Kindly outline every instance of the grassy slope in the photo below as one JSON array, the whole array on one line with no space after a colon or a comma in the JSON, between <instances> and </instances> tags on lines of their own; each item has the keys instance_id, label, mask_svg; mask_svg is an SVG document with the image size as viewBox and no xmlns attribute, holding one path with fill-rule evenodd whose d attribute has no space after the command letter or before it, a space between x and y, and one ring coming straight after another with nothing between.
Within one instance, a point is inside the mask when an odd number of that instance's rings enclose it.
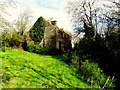
<instances>
[{"instance_id":1,"label":"grassy slope","mask_svg":"<svg viewBox=\"0 0 120 90\"><path fill-rule=\"evenodd\" d=\"M6 52L2 52L2 56L3 62L2 60L2 65L3 71L2 69L3 75L3 87L6 88L51 88L49 87L58 88L87 88L91 87L84 82L76 78L75 72L68 67L68 65L61 61L60 60L58 56L48 56L40 55L23 51L13 49L11 50L7 50Z\"/></svg>"}]
</instances>

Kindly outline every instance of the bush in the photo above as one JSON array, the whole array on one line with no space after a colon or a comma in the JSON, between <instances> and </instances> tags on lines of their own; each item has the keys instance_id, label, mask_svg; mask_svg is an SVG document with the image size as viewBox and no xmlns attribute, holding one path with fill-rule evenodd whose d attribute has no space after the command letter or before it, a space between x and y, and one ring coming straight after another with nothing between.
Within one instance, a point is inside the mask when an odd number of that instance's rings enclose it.
<instances>
[{"instance_id":1,"label":"bush","mask_svg":"<svg viewBox=\"0 0 120 90\"><path fill-rule=\"evenodd\" d=\"M46 55L54 55L61 54L59 50L54 48L46 49L48 48L43 48L38 45L33 44L29 44L28 46L27 44L27 51L39 54Z\"/></svg>"},{"instance_id":2,"label":"bush","mask_svg":"<svg viewBox=\"0 0 120 90\"><path fill-rule=\"evenodd\" d=\"M92 61L90 60L89 59L90 56L88 55L79 56L79 53L75 51L72 51L72 52L64 54L63 56L63 60L67 63L72 67L73 67L77 69L77 72L75 72L79 75L78 78L79 78L89 83L89 84L94 86L95 85L102 88L103 87L108 87L106 88L110 87L114 87L114 84L111 82L115 81L110 78L104 74L102 69L100 68L99 67L97 63L90 62ZM106 82L108 79L109 78L109 80L106 84Z\"/></svg>"},{"instance_id":3,"label":"bush","mask_svg":"<svg viewBox=\"0 0 120 90\"><path fill-rule=\"evenodd\" d=\"M12 32L5 31L1 33L2 41L2 46L11 47L20 47L22 44L24 40L23 36L22 36L16 33L18 32L14 31L10 31Z\"/></svg>"},{"instance_id":4,"label":"bush","mask_svg":"<svg viewBox=\"0 0 120 90\"><path fill-rule=\"evenodd\" d=\"M71 64L72 62L72 56L71 58L72 52L67 53L63 54L63 56L62 60L68 64Z\"/></svg>"},{"instance_id":5,"label":"bush","mask_svg":"<svg viewBox=\"0 0 120 90\"><path fill-rule=\"evenodd\" d=\"M106 82L109 77L104 74L103 71L104 70L101 70L98 66L98 64L88 61L90 60L86 60L82 62L81 63L80 72L82 72L81 75L83 79L84 80L91 84L92 85L98 85L100 87L104 87L102 86L107 87L115 87L115 86L112 82L114 81L111 79L110 78L108 82Z\"/></svg>"},{"instance_id":6,"label":"bush","mask_svg":"<svg viewBox=\"0 0 120 90\"><path fill-rule=\"evenodd\" d=\"M62 60L68 64L70 64L75 67L78 68L80 67L81 61L85 61L85 59L87 59L91 56L87 55L79 55L79 52L73 51L63 54L63 59Z\"/></svg>"},{"instance_id":7,"label":"bush","mask_svg":"<svg viewBox=\"0 0 120 90\"><path fill-rule=\"evenodd\" d=\"M3 45L0 49L0 52L5 52L5 47Z\"/></svg>"}]
</instances>

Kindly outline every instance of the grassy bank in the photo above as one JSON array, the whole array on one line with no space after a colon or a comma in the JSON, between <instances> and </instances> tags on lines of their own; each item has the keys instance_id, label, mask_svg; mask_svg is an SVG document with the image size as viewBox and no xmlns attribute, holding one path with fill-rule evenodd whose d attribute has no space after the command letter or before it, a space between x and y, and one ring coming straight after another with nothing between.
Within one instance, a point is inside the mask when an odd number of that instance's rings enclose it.
<instances>
[{"instance_id":1,"label":"grassy bank","mask_svg":"<svg viewBox=\"0 0 120 90\"><path fill-rule=\"evenodd\" d=\"M15 49L10 49L12 50L6 50L6 52L2 52L2 68L3 78L2 85L3 83L3 88L90 88L90 86L85 83L87 82L84 82L76 77L75 71L70 68L69 67L67 64L60 60L62 58L59 56L54 56L44 55L40 55L33 53L31 53Z\"/></svg>"}]
</instances>

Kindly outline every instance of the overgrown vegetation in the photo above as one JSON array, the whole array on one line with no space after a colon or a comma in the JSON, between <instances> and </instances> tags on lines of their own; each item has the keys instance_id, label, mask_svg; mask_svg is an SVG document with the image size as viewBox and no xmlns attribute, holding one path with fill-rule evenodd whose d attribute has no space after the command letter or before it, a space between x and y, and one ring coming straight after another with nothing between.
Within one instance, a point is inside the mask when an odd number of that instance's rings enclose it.
<instances>
[{"instance_id":1,"label":"overgrown vegetation","mask_svg":"<svg viewBox=\"0 0 120 90\"><path fill-rule=\"evenodd\" d=\"M30 36L33 41L38 44L40 43L44 35L45 27L45 19L42 17L38 18L38 19L31 29L29 30Z\"/></svg>"},{"instance_id":2,"label":"overgrown vegetation","mask_svg":"<svg viewBox=\"0 0 120 90\"><path fill-rule=\"evenodd\" d=\"M79 56L78 52L73 52L75 51L71 52L71 54L69 53L63 55L63 60L67 63L72 67L77 69L77 73L79 76L77 77L87 82L92 86L93 84L93 86L95 85L99 87L100 88L114 88L115 86L113 77L107 76L103 71L98 65L99 65L98 63L94 63L94 61L90 59L90 55Z\"/></svg>"},{"instance_id":3,"label":"overgrown vegetation","mask_svg":"<svg viewBox=\"0 0 120 90\"><path fill-rule=\"evenodd\" d=\"M38 45L33 44L29 44L28 46L27 44L27 51L39 54L44 55L57 55L61 54L60 50L59 50L55 48L48 48L50 49L46 48L43 48Z\"/></svg>"},{"instance_id":4,"label":"overgrown vegetation","mask_svg":"<svg viewBox=\"0 0 120 90\"><path fill-rule=\"evenodd\" d=\"M17 48L21 47L24 41L24 37L18 34L17 31L2 31L0 35L1 39L2 39L1 42L2 46L9 47L19 47Z\"/></svg>"},{"instance_id":5,"label":"overgrown vegetation","mask_svg":"<svg viewBox=\"0 0 120 90\"><path fill-rule=\"evenodd\" d=\"M79 67L80 66L82 65L78 63L82 60L83 61L85 60L84 56L87 57L86 59L90 60L95 63L97 63L100 68L102 68L105 74L112 77L115 77L116 81L115 82L117 86L115 87L120 88L119 81L120 83L120 70L117 69L120 68L120 36L119 38L120 32L120 11L119 13L120 6L119 1L104 0L107 2L102 5L101 3L101 6L97 5L97 4L101 2L95 0L91 1L87 0L78 0L76 1L69 1L68 4L67 9L68 13L72 15L72 19L74 27L75 35L75 37L79 38L79 39L73 50L72 53L76 53L74 54L78 57L77 58L75 57L74 61L78 60L79 62L77 63ZM72 55L72 54L71 54L67 56L71 58L70 59L69 62L73 60ZM80 35L85 38L82 38L80 40ZM102 26L99 25L101 24ZM104 7L101 7L102 6ZM114 8L111 8L112 7ZM72 65L72 62L71 63Z\"/></svg>"},{"instance_id":6,"label":"overgrown vegetation","mask_svg":"<svg viewBox=\"0 0 120 90\"><path fill-rule=\"evenodd\" d=\"M108 88L120 87L119 83L120 81L120 69L119 71L120 65L120 19L117 17L120 17L119 11L115 11L120 9L120 4L115 1L107 0L108 3L110 3L110 6L104 4L103 6L109 11L106 11L102 8L96 6L96 1L79 0L74 2L70 1L67 7L68 11L72 16L73 24L75 33L74 37L77 38L78 42L76 42L74 48L70 51L60 56L52 56L54 55L62 54L58 49L54 48L43 48L39 46L39 44L43 38L45 29L45 19L42 17L39 18L30 30L28 30L30 21L29 22L31 15L25 11L21 17L16 21L14 25L7 21L0 13L0 29L2 29L0 34L1 40L2 45L0 47L2 47L3 69L3 87L8 88L52 88L91 88L95 87L103 89ZM11 6L8 1L8 5L0 2L0 12L9 15L6 11L5 7ZM24 51L14 50L13 48L20 48ZM12 48L11 50L6 50L7 47ZM111 6L117 9L109 8ZM79 38L81 34L83 38ZM46 56L50 54L51 56ZM62 59L64 61L59 61ZM102 26L98 25L101 24ZM67 64L63 63L66 62ZM71 68L68 67L71 66Z\"/></svg>"}]
</instances>

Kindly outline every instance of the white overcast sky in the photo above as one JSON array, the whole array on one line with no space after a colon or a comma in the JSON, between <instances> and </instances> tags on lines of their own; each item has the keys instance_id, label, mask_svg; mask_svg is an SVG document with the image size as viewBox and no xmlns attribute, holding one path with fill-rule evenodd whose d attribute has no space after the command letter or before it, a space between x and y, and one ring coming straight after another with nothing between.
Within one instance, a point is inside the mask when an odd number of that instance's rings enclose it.
<instances>
[{"instance_id":1,"label":"white overcast sky","mask_svg":"<svg viewBox=\"0 0 120 90\"><path fill-rule=\"evenodd\" d=\"M17 7L13 9L10 9L9 7L8 11L12 16L13 17L8 17L9 20L12 21L18 17L20 13L21 13L25 10L27 9L32 10L33 20L31 23L34 23L37 19L38 17L42 16L46 19L50 19L48 18L53 17L53 20L56 20L57 22L58 27L60 28L64 28L66 31L71 32L72 32L72 27L70 15L69 16L65 10L65 8L67 4L66 2L69 1L79 1L77 0L17 0L18 4L18 7ZM96 0L101 2L98 3L98 6L102 6L103 3L106 3L105 0Z\"/></svg>"},{"instance_id":2,"label":"white overcast sky","mask_svg":"<svg viewBox=\"0 0 120 90\"><path fill-rule=\"evenodd\" d=\"M8 19L11 21L15 19L17 19L17 18L21 12L22 13L24 10L28 9L32 11L33 21L30 23L34 23L37 19L38 18L41 16L42 16L46 19L50 19L48 18L53 17L52 21L53 20L56 20L57 22L57 26L60 28L64 28L66 31L71 32L72 32L72 26L70 17L65 10L66 4L66 0L17 0L18 4L19 5L15 8L11 8L10 10L10 7L8 11L12 16L12 18L9 17Z\"/></svg>"}]
</instances>

